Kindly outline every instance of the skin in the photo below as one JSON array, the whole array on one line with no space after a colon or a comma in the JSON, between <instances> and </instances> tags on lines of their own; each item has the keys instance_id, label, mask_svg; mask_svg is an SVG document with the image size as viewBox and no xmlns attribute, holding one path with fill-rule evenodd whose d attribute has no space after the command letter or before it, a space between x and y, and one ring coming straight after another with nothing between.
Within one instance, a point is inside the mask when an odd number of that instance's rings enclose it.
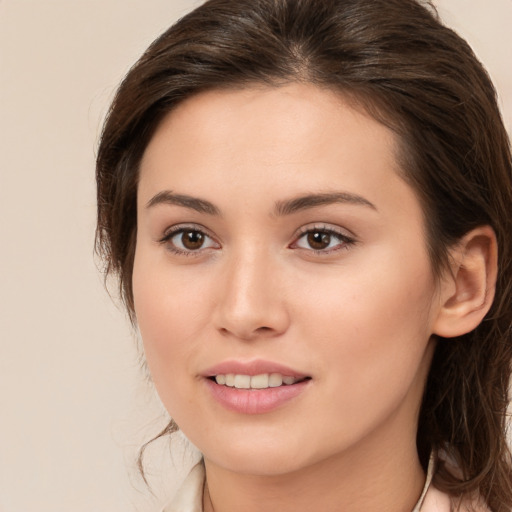
<instances>
[{"instance_id":1,"label":"skin","mask_svg":"<svg viewBox=\"0 0 512 512\"><path fill-rule=\"evenodd\" d=\"M241 90L204 92L182 103L161 122L142 159L138 196L138 228L133 277L135 309L147 360L157 390L168 412L204 455L208 483L204 509L225 512L237 510L410 512L420 495L425 476L418 460L415 442L419 407L435 343L432 338L442 313L444 295L453 293L456 287L434 279L427 253L422 209L413 190L399 177L395 155L397 142L393 133L335 93L302 83L276 88L252 87ZM247 361L264 359L284 364L312 377L304 392L280 408L264 414L248 415L228 410L212 399L201 372L227 359ZM288 212L276 211L276 205L300 196L341 192L358 196L359 201L338 201ZM207 235L199 248L179 253L181 235L162 241L171 227L200 230ZM165 191L211 202L217 214L153 199ZM303 232L310 230L321 234L332 229L328 248L315 253Z\"/></svg>"}]
</instances>

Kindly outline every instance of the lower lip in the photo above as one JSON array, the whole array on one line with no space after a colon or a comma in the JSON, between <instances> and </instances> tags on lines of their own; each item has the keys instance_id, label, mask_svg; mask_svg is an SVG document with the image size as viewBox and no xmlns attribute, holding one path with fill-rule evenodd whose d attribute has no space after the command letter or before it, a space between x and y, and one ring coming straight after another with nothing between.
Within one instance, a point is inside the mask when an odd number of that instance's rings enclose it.
<instances>
[{"instance_id":1,"label":"lower lip","mask_svg":"<svg viewBox=\"0 0 512 512\"><path fill-rule=\"evenodd\" d=\"M218 385L215 381L208 379L204 379L215 400L227 409L233 411L244 414L260 414L270 412L281 407L304 392L310 382L309 379L295 384L263 389L239 389L222 385Z\"/></svg>"}]
</instances>

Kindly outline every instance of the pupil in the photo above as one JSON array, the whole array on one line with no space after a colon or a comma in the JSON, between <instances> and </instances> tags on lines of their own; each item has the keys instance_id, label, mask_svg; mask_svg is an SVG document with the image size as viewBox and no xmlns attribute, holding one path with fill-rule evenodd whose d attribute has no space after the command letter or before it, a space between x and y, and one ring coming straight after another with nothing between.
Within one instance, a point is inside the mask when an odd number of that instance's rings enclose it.
<instances>
[{"instance_id":1,"label":"pupil","mask_svg":"<svg viewBox=\"0 0 512 512\"><path fill-rule=\"evenodd\" d=\"M195 231L191 231L183 233L182 238L182 242L185 247L190 250L199 249L203 245L204 241L204 237L202 233Z\"/></svg>"},{"instance_id":2,"label":"pupil","mask_svg":"<svg viewBox=\"0 0 512 512\"><path fill-rule=\"evenodd\" d=\"M331 237L328 233L320 232L310 232L308 235L308 242L311 247L315 249L324 249L328 247L331 241Z\"/></svg>"}]
</instances>

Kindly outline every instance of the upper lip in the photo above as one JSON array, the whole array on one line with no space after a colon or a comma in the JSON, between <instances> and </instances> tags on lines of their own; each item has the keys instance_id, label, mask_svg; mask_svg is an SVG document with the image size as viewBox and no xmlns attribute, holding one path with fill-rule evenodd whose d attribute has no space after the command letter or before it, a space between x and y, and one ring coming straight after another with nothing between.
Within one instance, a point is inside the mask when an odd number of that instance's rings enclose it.
<instances>
[{"instance_id":1,"label":"upper lip","mask_svg":"<svg viewBox=\"0 0 512 512\"><path fill-rule=\"evenodd\" d=\"M226 360L209 368L202 372L202 376L207 377L212 377L218 375L234 374L243 375L256 376L254 375L277 373L286 376L292 376L296 378L304 378L309 376L307 375L280 363L259 359L247 361Z\"/></svg>"}]
</instances>

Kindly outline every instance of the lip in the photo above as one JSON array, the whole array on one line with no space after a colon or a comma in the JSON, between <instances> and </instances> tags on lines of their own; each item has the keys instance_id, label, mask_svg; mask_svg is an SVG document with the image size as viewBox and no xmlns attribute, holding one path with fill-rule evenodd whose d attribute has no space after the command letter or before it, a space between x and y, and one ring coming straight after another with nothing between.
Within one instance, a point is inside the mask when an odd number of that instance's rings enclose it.
<instances>
[{"instance_id":1,"label":"lip","mask_svg":"<svg viewBox=\"0 0 512 512\"><path fill-rule=\"evenodd\" d=\"M302 380L294 384L272 388L260 389L239 389L218 384L211 378L220 374L239 374L252 376L267 373L279 373L285 376L290 376L300 379L305 379L308 375L276 362L262 360L242 361L231 360L223 362L207 369L201 375L208 390L215 401L228 410L242 414L251 415L268 413L283 407L293 400L297 398L309 388L312 379Z\"/></svg>"},{"instance_id":2,"label":"lip","mask_svg":"<svg viewBox=\"0 0 512 512\"><path fill-rule=\"evenodd\" d=\"M285 365L275 362L258 359L246 361L227 360L207 369L201 373L201 376L206 377L212 377L221 374L236 374L253 376L268 373L279 373L285 376L290 376L301 379L310 376Z\"/></svg>"}]
</instances>

